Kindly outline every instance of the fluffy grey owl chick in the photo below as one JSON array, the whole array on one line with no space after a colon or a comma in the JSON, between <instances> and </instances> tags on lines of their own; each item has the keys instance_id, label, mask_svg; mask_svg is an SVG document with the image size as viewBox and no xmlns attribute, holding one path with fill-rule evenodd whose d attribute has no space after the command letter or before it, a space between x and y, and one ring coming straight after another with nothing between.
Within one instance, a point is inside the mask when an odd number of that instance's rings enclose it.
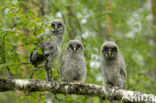
<instances>
[{"instance_id":1,"label":"fluffy grey owl chick","mask_svg":"<svg viewBox=\"0 0 156 103\"><path fill-rule=\"evenodd\" d=\"M127 77L125 64L124 60L120 54L119 55L119 50L117 44L111 41L107 41L103 43L101 50L102 56L103 56L101 66L102 66L101 70L102 68L103 83L105 87L107 85L112 86L116 86L123 89L125 88L126 77Z\"/></svg>"},{"instance_id":2,"label":"fluffy grey owl chick","mask_svg":"<svg viewBox=\"0 0 156 103\"><path fill-rule=\"evenodd\" d=\"M59 56L60 52L60 49L61 45L64 35L65 30L65 26L62 20L61 20L55 19L57 20L53 20L51 24L52 31L38 35L40 36L37 37L41 40L39 44L38 43L38 47L40 47L42 49L43 55L38 54L36 51L32 52L30 56L30 61L33 65L37 67L37 65L46 60L49 60L47 61L52 62L55 58Z\"/></svg>"},{"instance_id":3,"label":"fluffy grey owl chick","mask_svg":"<svg viewBox=\"0 0 156 103\"><path fill-rule=\"evenodd\" d=\"M64 82L81 82L83 83L85 81L87 69L86 71L86 64L84 55L83 51L83 47L82 43L78 40L70 40L67 46L67 49L65 55L63 56L60 70L61 72L61 80Z\"/></svg>"}]
</instances>

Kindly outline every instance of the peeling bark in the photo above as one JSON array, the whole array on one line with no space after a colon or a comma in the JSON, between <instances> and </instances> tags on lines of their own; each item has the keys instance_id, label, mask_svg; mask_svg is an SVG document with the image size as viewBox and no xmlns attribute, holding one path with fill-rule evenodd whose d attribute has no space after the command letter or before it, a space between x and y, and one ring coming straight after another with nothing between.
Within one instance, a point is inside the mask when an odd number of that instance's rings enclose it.
<instances>
[{"instance_id":1,"label":"peeling bark","mask_svg":"<svg viewBox=\"0 0 156 103\"><path fill-rule=\"evenodd\" d=\"M0 79L0 92L2 92L17 89L23 91L35 92L40 91L49 91L55 94L59 93L62 94L74 94L92 96L97 96L101 98L104 98L110 100L117 100L136 103L140 102L151 103L156 103L156 96L155 96L151 94L146 94L139 92L126 90L114 88L100 86L92 84L71 83L70 84L57 82L50 82L42 80L33 80L15 79Z\"/></svg>"}]
</instances>

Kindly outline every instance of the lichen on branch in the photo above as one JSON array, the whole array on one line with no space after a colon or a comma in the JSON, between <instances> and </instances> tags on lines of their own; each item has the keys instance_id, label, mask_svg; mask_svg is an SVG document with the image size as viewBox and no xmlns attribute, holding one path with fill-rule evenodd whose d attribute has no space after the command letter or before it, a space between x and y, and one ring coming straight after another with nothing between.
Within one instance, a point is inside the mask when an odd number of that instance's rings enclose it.
<instances>
[{"instance_id":1,"label":"lichen on branch","mask_svg":"<svg viewBox=\"0 0 156 103\"><path fill-rule=\"evenodd\" d=\"M29 79L31 80L25 79L0 79L0 92L2 92L17 89L23 91L35 92L40 91L49 91L56 94L73 94L82 95L93 96L97 96L101 98L105 98L109 100L115 100L131 102L136 103L140 102L151 103L156 103L156 96L155 96L151 94L145 94L140 92L132 91L121 89L108 87L100 86L92 84L70 83L70 84L59 82L55 82L57 81L50 82L42 80L35 80Z\"/></svg>"}]
</instances>

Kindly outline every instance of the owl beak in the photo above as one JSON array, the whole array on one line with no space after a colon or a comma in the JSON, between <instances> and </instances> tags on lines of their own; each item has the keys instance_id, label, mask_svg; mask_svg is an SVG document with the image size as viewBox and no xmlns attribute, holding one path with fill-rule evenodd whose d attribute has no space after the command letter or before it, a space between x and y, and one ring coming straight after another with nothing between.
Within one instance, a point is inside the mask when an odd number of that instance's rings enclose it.
<instances>
[{"instance_id":1,"label":"owl beak","mask_svg":"<svg viewBox=\"0 0 156 103\"><path fill-rule=\"evenodd\" d=\"M57 25L56 24L55 29L57 29Z\"/></svg>"},{"instance_id":2,"label":"owl beak","mask_svg":"<svg viewBox=\"0 0 156 103\"><path fill-rule=\"evenodd\" d=\"M111 56L111 50L109 50L108 55Z\"/></svg>"},{"instance_id":3,"label":"owl beak","mask_svg":"<svg viewBox=\"0 0 156 103\"><path fill-rule=\"evenodd\" d=\"M76 51L76 47L74 47L74 53Z\"/></svg>"}]
</instances>

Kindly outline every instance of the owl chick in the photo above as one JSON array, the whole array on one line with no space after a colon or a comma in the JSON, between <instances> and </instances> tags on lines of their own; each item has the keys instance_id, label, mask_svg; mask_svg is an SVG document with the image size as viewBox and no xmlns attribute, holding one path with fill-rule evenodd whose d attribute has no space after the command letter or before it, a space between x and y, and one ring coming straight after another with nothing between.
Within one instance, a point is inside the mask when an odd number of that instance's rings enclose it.
<instances>
[{"instance_id":1,"label":"owl chick","mask_svg":"<svg viewBox=\"0 0 156 103\"><path fill-rule=\"evenodd\" d=\"M30 56L30 62L36 67L41 63L44 61L46 61L46 66L47 64L49 69L50 67L50 66L54 59L59 56L60 52L61 45L64 35L65 30L65 26L62 20L56 20L52 21L51 25L52 31L45 33L39 35L38 38L41 40L39 44L38 43L38 47L42 49L43 54L41 55L40 53L39 55L37 51L33 51ZM48 68L47 71L49 70Z\"/></svg>"},{"instance_id":2,"label":"owl chick","mask_svg":"<svg viewBox=\"0 0 156 103\"><path fill-rule=\"evenodd\" d=\"M65 55L63 56L60 70L61 72L61 80L64 82L79 82L84 83L86 76L86 64L83 51L83 47L82 43L78 40L70 40L67 46L67 49Z\"/></svg>"},{"instance_id":3,"label":"owl chick","mask_svg":"<svg viewBox=\"0 0 156 103\"><path fill-rule=\"evenodd\" d=\"M117 44L111 41L107 41L103 43L101 50L102 56L103 56L101 64L102 68L101 66L102 71L103 81L104 86L108 85L111 86L115 86L120 88L123 89L125 88L125 81L127 80L125 80L127 76L126 71L125 63L124 60L120 54L119 51Z\"/></svg>"}]
</instances>

